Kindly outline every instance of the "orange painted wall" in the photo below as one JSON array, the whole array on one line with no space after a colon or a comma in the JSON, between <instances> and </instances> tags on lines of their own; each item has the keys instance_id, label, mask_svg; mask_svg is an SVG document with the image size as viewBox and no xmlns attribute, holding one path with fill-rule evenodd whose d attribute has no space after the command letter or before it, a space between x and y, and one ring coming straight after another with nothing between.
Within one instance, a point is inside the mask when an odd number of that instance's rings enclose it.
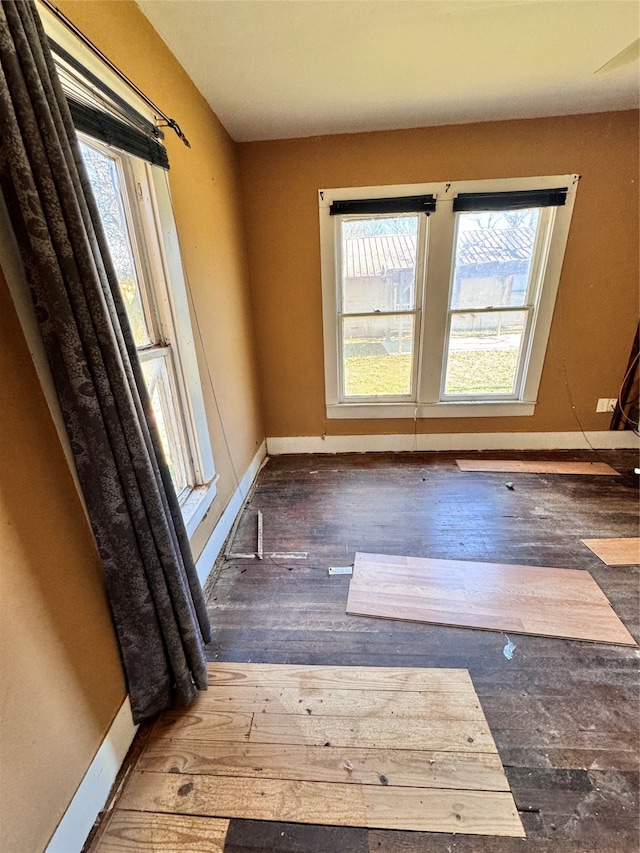
<instances>
[{"instance_id":1,"label":"orange painted wall","mask_svg":"<svg viewBox=\"0 0 640 853\"><path fill-rule=\"evenodd\" d=\"M408 433L414 430L413 420L325 420L320 266L317 191L323 187L369 186L575 173L581 176L536 411L533 417L454 419L425 419L418 422L417 431L430 433L607 430L610 416L594 413L597 397L616 397L631 348L638 312L638 113L629 112L441 127L241 144L239 148L243 199L266 431L269 436Z\"/></svg>"},{"instance_id":2,"label":"orange painted wall","mask_svg":"<svg viewBox=\"0 0 640 853\"><path fill-rule=\"evenodd\" d=\"M3 277L0 270L0 543L0 664L2 691L0 753L0 849L25 853L44 849L126 695L120 660L102 582L102 571L95 545L36 374Z\"/></svg>"}]
</instances>

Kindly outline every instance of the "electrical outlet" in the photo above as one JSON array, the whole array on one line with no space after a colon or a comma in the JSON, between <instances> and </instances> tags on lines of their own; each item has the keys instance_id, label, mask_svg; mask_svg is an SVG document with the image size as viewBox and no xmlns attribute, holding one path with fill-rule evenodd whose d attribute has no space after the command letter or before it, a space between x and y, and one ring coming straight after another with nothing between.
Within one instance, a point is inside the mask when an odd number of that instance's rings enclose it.
<instances>
[{"instance_id":1,"label":"electrical outlet","mask_svg":"<svg viewBox=\"0 0 640 853\"><path fill-rule=\"evenodd\" d=\"M617 403L617 398L599 398L597 402L596 412L601 413L613 412Z\"/></svg>"},{"instance_id":2,"label":"electrical outlet","mask_svg":"<svg viewBox=\"0 0 640 853\"><path fill-rule=\"evenodd\" d=\"M617 403L617 399L615 398L609 398L608 403L608 405L606 411L608 412L612 412L615 410Z\"/></svg>"}]
</instances>

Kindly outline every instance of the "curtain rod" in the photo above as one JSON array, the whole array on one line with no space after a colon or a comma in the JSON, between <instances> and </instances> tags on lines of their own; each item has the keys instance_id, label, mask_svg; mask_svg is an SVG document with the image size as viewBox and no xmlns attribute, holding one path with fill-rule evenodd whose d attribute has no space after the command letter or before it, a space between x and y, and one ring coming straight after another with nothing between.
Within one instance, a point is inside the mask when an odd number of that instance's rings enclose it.
<instances>
[{"instance_id":1,"label":"curtain rod","mask_svg":"<svg viewBox=\"0 0 640 853\"><path fill-rule=\"evenodd\" d=\"M187 147L191 147L190 143L175 120L169 117L128 78L90 39L75 26L72 21L49 0L38 0L45 6L87 47L122 81L162 118L166 126L172 129Z\"/></svg>"}]
</instances>

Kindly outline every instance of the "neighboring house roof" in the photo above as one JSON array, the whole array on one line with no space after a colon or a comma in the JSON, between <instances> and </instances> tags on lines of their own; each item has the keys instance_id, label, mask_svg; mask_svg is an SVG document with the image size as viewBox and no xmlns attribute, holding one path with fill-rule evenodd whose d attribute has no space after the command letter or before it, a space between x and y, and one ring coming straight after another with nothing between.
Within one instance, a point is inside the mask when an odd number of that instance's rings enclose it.
<instances>
[{"instance_id":1,"label":"neighboring house roof","mask_svg":"<svg viewBox=\"0 0 640 853\"><path fill-rule=\"evenodd\" d=\"M377 277L392 272L412 269L414 264L416 236L399 234L345 239L343 260L344 274L347 279ZM536 231L535 225L510 228L467 232L460 236L458 247L457 260L459 265L477 265L500 262L525 261L531 257Z\"/></svg>"},{"instance_id":2,"label":"neighboring house roof","mask_svg":"<svg viewBox=\"0 0 640 853\"><path fill-rule=\"evenodd\" d=\"M484 230L475 230L461 234L458 245L457 260L459 265L476 265L499 262L520 261L526 261L531 258L536 231L536 226L521 226L511 228Z\"/></svg>"},{"instance_id":3,"label":"neighboring house roof","mask_svg":"<svg viewBox=\"0 0 640 853\"><path fill-rule=\"evenodd\" d=\"M369 237L348 238L344 245L343 266L345 278L356 278L377 277L389 272L412 269L414 265L416 239L415 235L406 235L400 234Z\"/></svg>"}]
</instances>

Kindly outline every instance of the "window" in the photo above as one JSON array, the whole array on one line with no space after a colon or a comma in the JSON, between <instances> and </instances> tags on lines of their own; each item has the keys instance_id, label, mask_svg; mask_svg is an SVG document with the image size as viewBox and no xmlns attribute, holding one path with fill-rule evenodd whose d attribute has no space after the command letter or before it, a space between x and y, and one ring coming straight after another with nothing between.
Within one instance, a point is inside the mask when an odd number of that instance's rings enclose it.
<instances>
[{"instance_id":1,"label":"window","mask_svg":"<svg viewBox=\"0 0 640 853\"><path fill-rule=\"evenodd\" d=\"M131 186L138 177L139 196L149 197L149 185L143 164L135 164L132 158L111 151L88 140L81 140L81 149L94 193L118 279L121 293L133 334L167 462L179 499L195 485L195 475L190 463L185 428L182 422L176 371L176 354L171 342L174 336L170 320L161 316L161 304L166 301L166 283L161 271L153 272L150 255L146 246L140 217L134 218L134 208L130 207Z\"/></svg>"},{"instance_id":2,"label":"window","mask_svg":"<svg viewBox=\"0 0 640 853\"><path fill-rule=\"evenodd\" d=\"M184 289L169 283L169 260L162 234L173 224L161 221L158 188L166 187L166 179L163 171L138 158L86 137L80 137L80 147L95 196L146 382L165 456L179 500L190 522L195 498L215 495L213 462L205 423L198 425L204 414L201 392L194 394L186 374L189 367L198 382L194 351L180 340L180 301L183 317L188 311Z\"/></svg>"},{"instance_id":3,"label":"window","mask_svg":"<svg viewBox=\"0 0 640 853\"><path fill-rule=\"evenodd\" d=\"M397 187L321 190L319 194L321 234L327 416L331 418L384 417L441 417L533 414L578 176L568 176Z\"/></svg>"},{"instance_id":4,"label":"window","mask_svg":"<svg viewBox=\"0 0 640 853\"><path fill-rule=\"evenodd\" d=\"M366 218L344 217L341 222L341 301L339 312L341 316L342 386L344 398L383 395L398 397L412 394L416 382L414 353L419 319L417 286L421 278L416 274L419 268L418 249L419 218L414 215L377 215Z\"/></svg>"}]
</instances>

